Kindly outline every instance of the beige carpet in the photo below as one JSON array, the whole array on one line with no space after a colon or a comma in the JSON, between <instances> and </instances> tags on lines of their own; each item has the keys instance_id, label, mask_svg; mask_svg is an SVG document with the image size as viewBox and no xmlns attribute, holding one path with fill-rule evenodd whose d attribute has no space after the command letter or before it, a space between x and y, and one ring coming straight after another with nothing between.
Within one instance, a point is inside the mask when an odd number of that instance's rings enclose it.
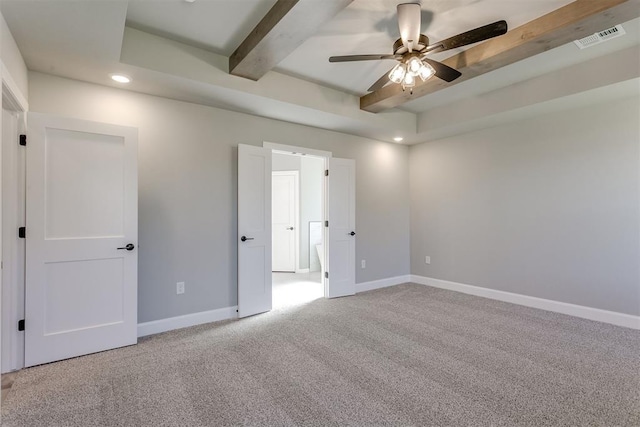
<instances>
[{"instance_id":1,"label":"beige carpet","mask_svg":"<svg viewBox=\"0 0 640 427\"><path fill-rule=\"evenodd\" d=\"M563 425L640 426L640 332L462 294L411 284L407 284L334 300L317 300L304 306L280 310L238 321L220 322L149 337L134 346L24 370L17 377L3 407L3 426L198 426L249 425L253 426L410 425L474 426Z\"/></svg>"}]
</instances>

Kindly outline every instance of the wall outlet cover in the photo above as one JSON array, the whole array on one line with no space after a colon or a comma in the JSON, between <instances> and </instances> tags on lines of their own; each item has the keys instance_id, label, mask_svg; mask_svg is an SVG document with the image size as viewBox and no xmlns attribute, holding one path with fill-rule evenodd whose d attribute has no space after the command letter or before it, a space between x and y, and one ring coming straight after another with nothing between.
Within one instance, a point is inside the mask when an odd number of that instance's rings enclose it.
<instances>
[{"instance_id":1,"label":"wall outlet cover","mask_svg":"<svg viewBox=\"0 0 640 427\"><path fill-rule=\"evenodd\" d=\"M185 282L177 282L176 285L176 293L179 294L184 294L185 292Z\"/></svg>"},{"instance_id":2,"label":"wall outlet cover","mask_svg":"<svg viewBox=\"0 0 640 427\"><path fill-rule=\"evenodd\" d=\"M430 256L425 256L425 263L427 264L431 264L431 260Z\"/></svg>"}]
</instances>

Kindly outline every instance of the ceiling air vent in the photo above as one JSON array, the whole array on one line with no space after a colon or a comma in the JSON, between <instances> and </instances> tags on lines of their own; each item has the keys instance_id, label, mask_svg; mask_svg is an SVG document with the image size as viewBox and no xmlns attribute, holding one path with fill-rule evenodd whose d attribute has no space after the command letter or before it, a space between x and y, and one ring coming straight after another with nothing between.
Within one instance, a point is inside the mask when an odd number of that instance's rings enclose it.
<instances>
[{"instance_id":1,"label":"ceiling air vent","mask_svg":"<svg viewBox=\"0 0 640 427\"><path fill-rule=\"evenodd\" d=\"M617 26L595 33L594 34L575 41L574 42L580 49L584 49L604 42L614 38L627 34L621 25L617 25Z\"/></svg>"}]
</instances>

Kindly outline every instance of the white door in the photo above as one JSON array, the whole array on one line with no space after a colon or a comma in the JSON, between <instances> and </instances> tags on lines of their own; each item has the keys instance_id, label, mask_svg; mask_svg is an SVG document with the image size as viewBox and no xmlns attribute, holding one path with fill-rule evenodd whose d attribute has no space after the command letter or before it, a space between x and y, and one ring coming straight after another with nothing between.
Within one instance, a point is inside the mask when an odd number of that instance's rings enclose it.
<instances>
[{"instance_id":1,"label":"white door","mask_svg":"<svg viewBox=\"0 0 640 427\"><path fill-rule=\"evenodd\" d=\"M272 305L271 256L271 150L266 148L239 144L238 149L238 316L245 317L271 310Z\"/></svg>"},{"instance_id":2,"label":"white door","mask_svg":"<svg viewBox=\"0 0 640 427\"><path fill-rule=\"evenodd\" d=\"M298 171L274 171L272 175L272 270L282 272L295 272L297 259L296 260L298 200Z\"/></svg>"},{"instance_id":3,"label":"white door","mask_svg":"<svg viewBox=\"0 0 640 427\"><path fill-rule=\"evenodd\" d=\"M133 128L34 114L28 115L26 226L25 365L30 366L137 343L137 129Z\"/></svg>"},{"instance_id":4,"label":"white door","mask_svg":"<svg viewBox=\"0 0 640 427\"><path fill-rule=\"evenodd\" d=\"M355 294L355 176L355 161L350 159L330 158L329 179L329 206L328 210L329 228L328 234L329 250L326 269L328 273L328 297L332 298Z\"/></svg>"}]
</instances>

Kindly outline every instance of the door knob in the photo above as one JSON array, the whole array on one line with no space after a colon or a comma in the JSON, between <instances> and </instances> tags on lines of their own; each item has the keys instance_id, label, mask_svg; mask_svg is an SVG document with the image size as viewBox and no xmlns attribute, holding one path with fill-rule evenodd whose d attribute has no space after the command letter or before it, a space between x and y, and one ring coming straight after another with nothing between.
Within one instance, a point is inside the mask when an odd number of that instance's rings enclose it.
<instances>
[{"instance_id":1,"label":"door knob","mask_svg":"<svg viewBox=\"0 0 640 427\"><path fill-rule=\"evenodd\" d=\"M287 227L287 230L294 230L294 227Z\"/></svg>"},{"instance_id":2,"label":"door knob","mask_svg":"<svg viewBox=\"0 0 640 427\"><path fill-rule=\"evenodd\" d=\"M240 240L243 242L244 242L248 240L254 240L254 238L249 238L245 236L242 236Z\"/></svg>"},{"instance_id":3,"label":"door knob","mask_svg":"<svg viewBox=\"0 0 640 427\"><path fill-rule=\"evenodd\" d=\"M351 236L355 236L357 234L353 231L349 233Z\"/></svg>"},{"instance_id":4,"label":"door knob","mask_svg":"<svg viewBox=\"0 0 640 427\"><path fill-rule=\"evenodd\" d=\"M126 245L127 246L116 248L119 250L124 250L131 251L135 248L134 244L130 243Z\"/></svg>"}]
</instances>

